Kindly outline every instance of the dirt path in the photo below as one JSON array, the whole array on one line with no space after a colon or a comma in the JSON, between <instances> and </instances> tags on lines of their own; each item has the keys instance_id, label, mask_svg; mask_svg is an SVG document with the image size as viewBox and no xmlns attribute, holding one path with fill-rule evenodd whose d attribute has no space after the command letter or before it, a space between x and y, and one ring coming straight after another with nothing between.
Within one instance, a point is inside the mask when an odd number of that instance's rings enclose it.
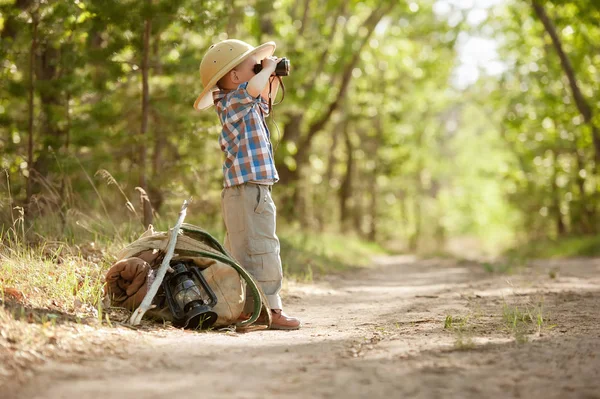
<instances>
[{"instance_id":1,"label":"dirt path","mask_svg":"<svg viewBox=\"0 0 600 399\"><path fill-rule=\"evenodd\" d=\"M600 259L536 263L525 271L514 275L487 273L481 265L441 260L416 260L410 257L381 258L375 268L309 285L289 285L286 290L287 311L302 318L306 324L302 330L290 332L264 331L245 333L192 333L171 330L153 334L123 331L123 347L107 357L81 358L77 363L49 362L37 367L25 385L0 396L11 398L256 398L352 398L375 397L398 398L600 398Z\"/></svg>"}]
</instances>

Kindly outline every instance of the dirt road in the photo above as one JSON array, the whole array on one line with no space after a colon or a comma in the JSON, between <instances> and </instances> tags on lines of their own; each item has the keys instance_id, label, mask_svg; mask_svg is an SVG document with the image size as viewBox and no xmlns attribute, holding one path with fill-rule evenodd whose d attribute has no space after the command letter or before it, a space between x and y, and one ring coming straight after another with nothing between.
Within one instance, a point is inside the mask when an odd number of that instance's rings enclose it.
<instances>
[{"instance_id":1,"label":"dirt road","mask_svg":"<svg viewBox=\"0 0 600 399\"><path fill-rule=\"evenodd\" d=\"M408 257L382 257L373 268L311 284L287 285L284 297L288 312L303 318L304 328L296 332L262 331L241 334L219 332L197 333L168 330L151 333L111 328L116 348L103 356L83 354L73 362L48 362L36 368L24 385L0 396L17 398L277 398L600 398L600 260L574 260L555 262L534 262L528 269L512 275L489 273L482 265L444 260L418 260Z\"/></svg>"}]
</instances>

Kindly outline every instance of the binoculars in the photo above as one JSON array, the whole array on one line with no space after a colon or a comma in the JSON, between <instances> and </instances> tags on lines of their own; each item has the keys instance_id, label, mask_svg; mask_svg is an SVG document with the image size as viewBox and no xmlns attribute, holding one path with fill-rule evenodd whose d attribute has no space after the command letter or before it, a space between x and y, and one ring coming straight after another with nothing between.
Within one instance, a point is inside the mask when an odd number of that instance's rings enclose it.
<instances>
[{"instance_id":1,"label":"binoculars","mask_svg":"<svg viewBox=\"0 0 600 399\"><path fill-rule=\"evenodd\" d=\"M287 76L289 75L290 65L289 60L286 58L282 58L277 64L276 66L275 73L276 76ZM256 75L258 73L263 69L262 64L259 63L254 65L254 69L253 70Z\"/></svg>"}]
</instances>

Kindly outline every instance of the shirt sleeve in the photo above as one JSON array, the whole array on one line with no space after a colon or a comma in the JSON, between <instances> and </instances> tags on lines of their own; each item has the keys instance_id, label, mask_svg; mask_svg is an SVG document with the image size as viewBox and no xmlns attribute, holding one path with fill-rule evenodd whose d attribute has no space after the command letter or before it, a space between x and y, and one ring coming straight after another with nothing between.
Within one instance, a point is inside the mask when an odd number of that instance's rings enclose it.
<instances>
[{"instance_id":1,"label":"shirt sleeve","mask_svg":"<svg viewBox=\"0 0 600 399\"><path fill-rule=\"evenodd\" d=\"M252 97L247 90L248 83L246 82L238 86L236 90L228 94L225 107L227 111L226 120L231 123L234 123L245 116L251 109L254 105L261 102L261 97Z\"/></svg>"}]
</instances>

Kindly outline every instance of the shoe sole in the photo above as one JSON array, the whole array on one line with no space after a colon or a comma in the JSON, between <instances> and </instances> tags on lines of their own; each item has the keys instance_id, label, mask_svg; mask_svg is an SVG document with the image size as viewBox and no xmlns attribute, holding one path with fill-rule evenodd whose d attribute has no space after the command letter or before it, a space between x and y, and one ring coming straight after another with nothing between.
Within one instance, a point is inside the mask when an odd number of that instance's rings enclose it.
<instances>
[{"instance_id":1,"label":"shoe sole","mask_svg":"<svg viewBox=\"0 0 600 399\"><path fill-rule=\"evenodd\" d=\"M301 328L303 326L301 325L295 327L289 326L291 327L283 326L271 325L269 329L272 330L282 330L286 331L297 330Z\"/></svg>"}]
</instances>

